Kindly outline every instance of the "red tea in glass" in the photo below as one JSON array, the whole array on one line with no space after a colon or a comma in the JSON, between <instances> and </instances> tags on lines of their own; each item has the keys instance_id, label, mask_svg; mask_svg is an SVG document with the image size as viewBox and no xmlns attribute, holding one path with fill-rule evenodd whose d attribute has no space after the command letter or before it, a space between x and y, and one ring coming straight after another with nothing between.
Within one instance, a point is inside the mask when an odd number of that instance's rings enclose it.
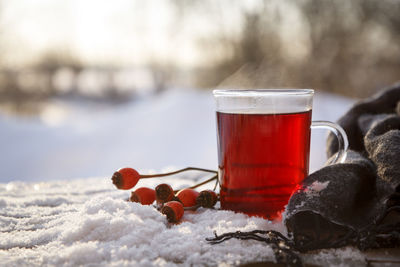
<instances>
[{"instance_id":1,"label":"red tea in glass","mask_svg":"<svg viewBox=\"0 0 400 267\"><path fill-rule=\"evenodd\" d=\"M221 208L245 213L270 219L276 218L287 204L291 195L296 188L308 174L309 163L311 115L313 90L301 89L294 90L214 90L214 95L217 101L217 123L220 194ZM328 122L315 122L315 126L338 130ZM343 155L338 155L341 161L345 160Z\"/></svg>"},{"instance_id":2,"label":"red tea in glass","mask_svg":"<svg viewBox=\"0 0 400 267\"><path fill-rule=\"evenodd\" d=\"M217 112L218 136L220 149L219 158L220 173L222 178L220 192L221 206L229 210L244 211L251 215L258 215L272 217L286 205L293 190L308 175L310 138L311 111L288 114L236 114ZM272 179L264 179L269 176Z\"/></svg>"}]
</instances>

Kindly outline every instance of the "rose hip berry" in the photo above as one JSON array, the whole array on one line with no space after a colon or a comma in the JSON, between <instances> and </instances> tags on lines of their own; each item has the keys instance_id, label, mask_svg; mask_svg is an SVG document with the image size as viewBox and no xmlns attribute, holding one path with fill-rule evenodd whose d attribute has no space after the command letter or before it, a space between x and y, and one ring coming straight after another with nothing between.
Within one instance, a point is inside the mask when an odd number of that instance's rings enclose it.
<instances>
[{"instance_id":1,"label":"rose hip berry","mask_svg":"<svg viewBox=\"0 0 400 267\"><path fill-rule=\"evenodd\" d=\"M142 204L143 205L149 205L153 203L156 197L155 194L155 190L150 188L144 187L140 187L131 193L130 200L132 202L137 202Z\"/></svg>"},{"instance_id":2,"label":"rose hip berry","mask_svg":"<svg viewBox=\"0 0 400 267\"><path fill-rule=\"evenodd\" d=\"M158 204L162 204L172 200L175 198L174 192L171 186L167 184L159 184L155 189L156 195L156 199Z\"/></svg>"},{"instance_id":3,"label":"rose hip berry","mask_svg":"<svg viewBox=\"0 0 400 267\"><path fill-rule=\"evenodd\" d=\"M195 188L212 181L217 179L217 171L200 168L193 167L189 167L175 171L170 172L166 173L156 174L140 174L134 169L126 167L128 168L123 168L115 172L112 177L112 181L115 186L119 189L123 189L125 190L133 188L141 178L142 179L162 177L168 176L187 171L200 171L214 173L215 175L209 179L198 184L190 188Z\"/></svg>"},{"instance_id":4,"label":"rose hip berry","mask_svg":"<svg viewBox=\"0 0 400 267\"><path fill-rule=\"evenodd\" d=\"M167 217L168 222L172 223L176 223L180 221L184 213L183 204L177 201L168 201L170 202L165 203L161 210L161 213L166 215Z\"/></svg>"},{"instance_id":5,"label":"rose hip berry","mask_svg":"<svg viewBox=\"0 0 400 267\"><path fill-rule=\"evenodd\" d=\"M113 174L112 179L114 185L119 189L127 190L133 188L137 183L140 178L140 177L139 173L135 170L131 168L122 168Z\"/></svg>"},{"instance_id":6,"label":"rose hip berry","mask_svg":"<svg viewBox=\"0 0 400 267\"><path fill-rule=\"evenodd\" d=\"M187 188L178 192L176 196L180 201L183 205L185 207L192 207L196 205L196 198L198 197L199 193L199 192L193 189Z\"/></svg>"},{"instance_id":7,"label":"rose hip berry","mask_svg":"<svg viewBox=\"0 0 400 267\"><path fill-rule=\"evenodd\" d=\"M213 208L216 203L218 199L217 195L214 191L210 190L203 190L205 191L201 191L197 197L196 202L196 204L206 208Z\"/></svg>"}]
</instances>

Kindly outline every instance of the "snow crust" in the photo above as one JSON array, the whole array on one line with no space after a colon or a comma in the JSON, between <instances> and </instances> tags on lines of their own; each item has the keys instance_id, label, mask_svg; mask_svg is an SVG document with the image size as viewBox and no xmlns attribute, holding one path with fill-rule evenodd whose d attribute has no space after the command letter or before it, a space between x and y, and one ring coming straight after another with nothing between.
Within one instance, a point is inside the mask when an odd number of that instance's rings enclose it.
<instances>
[{"instance_id":1,"label":"snow crust","mask_svg":"<svg viewBox=\"0 0 400 267\"><path fill-rule=\"evenodd\" d=\"M168 224L166 218L153 207L125 201L131 192L116 190L108 178L92 178L81 180L42 182L38 183L14 182L0 185L0 261L2 266L155 266L232 266L250 262L275 261L272 249L264 243L253 241L230 240L218 245L211 245L206 242L205 237L212 237L214 231L218 234L235 231L249 231L257 229L273 229L286 234L285 228L281 221L272 222L267 220L229 211L206 209L200 209L195 212L185 212L182 223L175 225ZM357 249L347 248L343 250L326 250L303 255L304 261L314 263L344 264L338 258L350 259L357 262L364 262L364 256ZM177 189L193 184L195 179L206 179L194 174L162 180ZM161 179L148 179L140 182L137 186L155 187Z\"/></svg>"},{"instance_id":2,"label":"snow crust","mask_svg":"<svg viewBox=\"0 0 400 267\"><path fill-rule=\"evenodd\" d=\"M330 181L323 182L315 181L305 189L305 194L306 192L307 197L311 198L312 197L318 196L322 190L326 189L328 186Z\"/></svg>"}]
</instances>

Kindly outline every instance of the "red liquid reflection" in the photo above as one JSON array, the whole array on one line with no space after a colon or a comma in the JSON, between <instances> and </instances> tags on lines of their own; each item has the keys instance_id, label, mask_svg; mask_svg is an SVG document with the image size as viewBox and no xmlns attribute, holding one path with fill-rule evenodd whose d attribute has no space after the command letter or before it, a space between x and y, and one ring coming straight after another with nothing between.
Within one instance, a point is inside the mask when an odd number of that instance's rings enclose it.
<instances>
[{"instance_id":1,"label":"red liquid reflection","mask_svg":"<svg viewBox=\"0 0 400 267\"><path fill-rule=\"evenodd\" d=\"M311 111L298 113L284 114L233 114L217 112L219 152L220 183L221 185L220 196L221 208L241 212L270 219L276 218L288 202L289 198L296 187L308 174L309 159L310 137Z\"/></svg>"}]
</instances>

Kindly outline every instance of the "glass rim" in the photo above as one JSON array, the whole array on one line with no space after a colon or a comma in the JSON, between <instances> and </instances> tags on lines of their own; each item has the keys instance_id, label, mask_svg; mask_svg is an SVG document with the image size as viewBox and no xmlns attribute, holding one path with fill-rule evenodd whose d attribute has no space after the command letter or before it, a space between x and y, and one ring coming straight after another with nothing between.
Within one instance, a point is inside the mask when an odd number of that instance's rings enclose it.
<instances>
[{"instance_id":1,"label":"glass rim","mask_svg":"<svg viewBox=\"0 0 400 267\"><path fill-rule=\"evenodd\" d=\"M279 95L290 96L300 96L313 95L315 90L311 89L305 89L289 88L287 89L217 89L213 90L213 95L216 96L237 96L235 97L243 96L241 97L248 96L275 96Z\"/></svg>"}]
</instances>

